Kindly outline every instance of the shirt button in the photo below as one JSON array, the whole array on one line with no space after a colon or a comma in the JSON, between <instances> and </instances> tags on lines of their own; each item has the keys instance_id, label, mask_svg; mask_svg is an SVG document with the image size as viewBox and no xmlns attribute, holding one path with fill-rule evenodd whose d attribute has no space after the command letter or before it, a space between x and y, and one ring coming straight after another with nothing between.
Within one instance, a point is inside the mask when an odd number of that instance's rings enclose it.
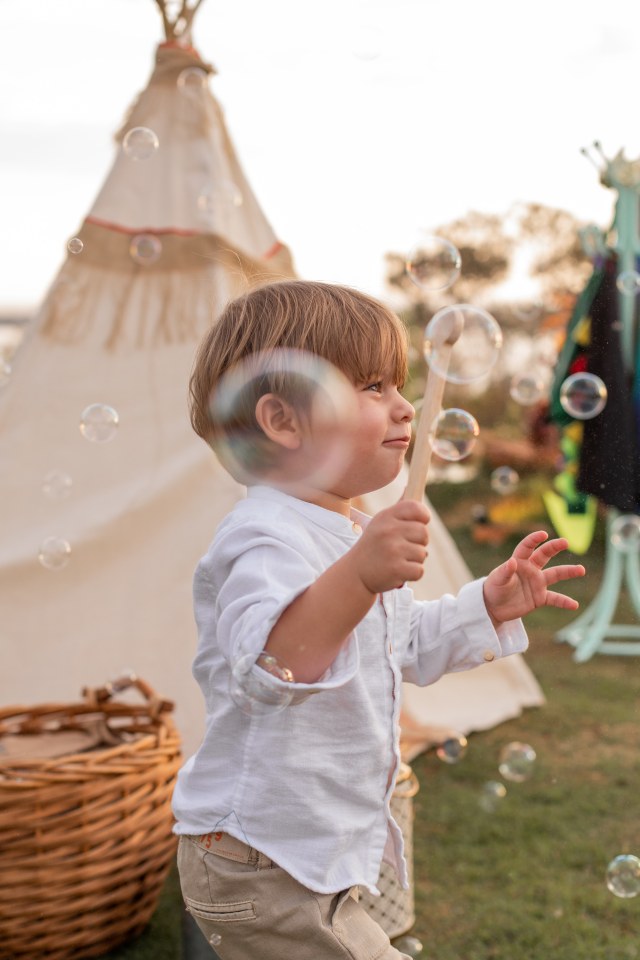
<instances>
[{"instance_id":1,"label":"shirt button","mask_svg":"<svg viewBox=\"0 0 640 960\"><path fill-rule=\"evenodd\" d=\"M353 523L352 521L352 529L354 533L358 534L358 535L362 533L362 528L360 524L354 521Z\"/></svg>"},{"instance_id":2,"label":"shirt button","mask_svg":"<svg viewBox=\"0 0 640 960\"><path fill-rule=\"evenodd\" d=\"M495 658L495 654L490 649L484 651L483 656L484 661L489 662L493 661Z\"/></svg>"}]
</instances>

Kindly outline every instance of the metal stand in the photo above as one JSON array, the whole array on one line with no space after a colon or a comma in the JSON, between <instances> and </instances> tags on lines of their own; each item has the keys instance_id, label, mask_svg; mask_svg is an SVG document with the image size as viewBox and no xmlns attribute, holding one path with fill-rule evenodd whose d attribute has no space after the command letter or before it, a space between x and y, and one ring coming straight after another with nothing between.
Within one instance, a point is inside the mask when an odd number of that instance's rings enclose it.
<instances>
[{"instance_id":1,"label":"metal stand","mask_svg":"<svg viewBox=\"0 0 640 960\"><path fill-rule=\"evenodd\" d=\"M571 643L575 648L573 659L577 662L585 662L596 653L606 653L616 655L640 655L640 563L638 549L630 552L621 550L611 539L612 524L619 515L617 510L610 508L607 515L607 533L605 562L602 582L598 592L586 610L569 625L556 634L556 641ZM619 600L621 587L625 581L631 601L638 619L638 624L615 624L613 620ZM628 638L622 641L608 640L609 637Z\"/></svg>"}]
</instances>

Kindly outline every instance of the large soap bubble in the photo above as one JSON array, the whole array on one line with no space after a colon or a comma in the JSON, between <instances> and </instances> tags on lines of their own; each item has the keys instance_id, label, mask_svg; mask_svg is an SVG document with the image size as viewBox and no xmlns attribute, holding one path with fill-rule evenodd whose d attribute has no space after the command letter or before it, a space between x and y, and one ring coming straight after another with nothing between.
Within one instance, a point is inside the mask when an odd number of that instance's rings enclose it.
<instances>
[{"instance_id":1,"label":"large soap bubble","mask_svg":"<svg viewBox=\"0 0 640 960\"><path fill-rule=\"evenodd\" d=\"M503 341L501 329L494 318L483 309L467 304L458 304L445 307L436 313L427 324L424 335L423 348L425 358L430 367L450 383L467 384L481 379L489 373L496 361ZM443 324L452 325L462 330L452 347L442 342L442 338L439 334Z\"/></svg>"},{"instance_id":2,"label":"large soap bubble","mask_svg":"<svg viewBox=\"0 0 640 960\"><path fill-rule=\"evenodd\" d=\"M409 277L416 285L425 290L430 291L445 289L453 284L460 274L461 264L461 256L454 244L442 237L427 235L420 240L416 246L409 254L406 261L406 270Z\"/></svg>"},{"instance_id":3,"label":"large soap bubble","mask_svg":"<svg viewBox=\"0 0 640 960\"><path fill-rule=\"evenodd\" d=\"M211 442L221 461L235 478L244 483L277 482L280 487L294 492L300 483L326 490L339 479L350 459L353 441L358 424L356 390L347 378L328 361L304 351L288 349L277 349L253 354L227 372L221 379L210 399L209 408L213 431ZM280 443L266 435L255 419L258 404L263 414L278 411L283 419L296 426L291 444Z\"/></svg>"},{"instance_id":4,"label":"large soap bubble","mask_svg":"<svg viewBox=\"0 0 640 960\"><path fill-rule=\"evenodd\" d=\"M583 420L592 419L601 413L607 403L607 388L601 378L596 375L586 372L579 372L571 375L564 381L560 389L559 400L565 412L576 419Z\"/></svg>"}]
</instances>

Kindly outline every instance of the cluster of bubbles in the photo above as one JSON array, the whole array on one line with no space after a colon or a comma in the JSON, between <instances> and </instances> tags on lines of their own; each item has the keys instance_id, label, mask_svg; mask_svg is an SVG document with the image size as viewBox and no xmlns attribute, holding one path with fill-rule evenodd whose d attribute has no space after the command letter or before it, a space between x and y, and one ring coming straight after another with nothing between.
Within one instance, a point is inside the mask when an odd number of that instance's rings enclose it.
<instances>
[{"instance_id":1,"label":"cluster of bubbles","mask_svg":"<svg viewBox=\"0 0 640 960\"><path fill-rule=\"evenodd\" d=\"M498 760L499 773L504 780L516 783L524 782L532 776L536 760L536 752L530 745L519 741L513 741L504 746L500 752ZM482 787L478 801L480 807L487 812L495 812L507 794L507 789L503 782L496 780L489 780ZM455 764L465 756L467 748L467 738L457 734L444 740L436 749L436 755L442 761L449 764Z\"/></svg>"},{"instance_id":2,"label":"cluster of bubbles","mask_svg":"<svg viewBox=\"0 0 640 960\"><path fill-rule=\"evenodd\" d=\"M246 715L251 717L275 714L289 706L293 697L293 691L290 686L295 681L292 672L273 654L264 651L257 656L253 653L248 653L238 658L232 668L229 683L229 693L236 706Z\"/></svg>"},{"instance_id":3,"label":"cluster of bubbles","mask_svg":"<svg viewBox=\"0 0 640 960\"><path fill-rule=\"evenodd\" d=\"M92 443L102 444L113 440L116 435L119 423L119 415L113 407L102 403L93 403L86 407L80 415L79 428L82 437ZM38 561L46 570L59 570L67 566L72 552L71 546L67 539L59 536L47 536L38 549ZM48 500L57 502L69 497L72 491L73 483L72 477L62 469L54 468L46 473L41 484L42 495Z\"/></svg>"}]
</instances>

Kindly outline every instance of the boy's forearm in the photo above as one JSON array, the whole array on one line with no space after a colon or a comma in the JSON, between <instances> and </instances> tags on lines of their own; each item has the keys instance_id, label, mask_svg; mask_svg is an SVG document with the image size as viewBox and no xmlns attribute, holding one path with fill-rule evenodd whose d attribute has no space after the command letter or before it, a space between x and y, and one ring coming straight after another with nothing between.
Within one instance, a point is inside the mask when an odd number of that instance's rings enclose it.
<instances>
[{"instance_id":1,"label":"boy's forearm","mask_svg":"<svg viewBox=\"0 0 640 960\"><path fill-rule=\"evenodd\" d=\"M295 681L309 683L317 681L332 664L350 634L372 606L378 596L365 586L359 574L352 554L348 553L330 567L286 608L271 631L265 648L292 671Z\"/></svg>"}]
</instances>

